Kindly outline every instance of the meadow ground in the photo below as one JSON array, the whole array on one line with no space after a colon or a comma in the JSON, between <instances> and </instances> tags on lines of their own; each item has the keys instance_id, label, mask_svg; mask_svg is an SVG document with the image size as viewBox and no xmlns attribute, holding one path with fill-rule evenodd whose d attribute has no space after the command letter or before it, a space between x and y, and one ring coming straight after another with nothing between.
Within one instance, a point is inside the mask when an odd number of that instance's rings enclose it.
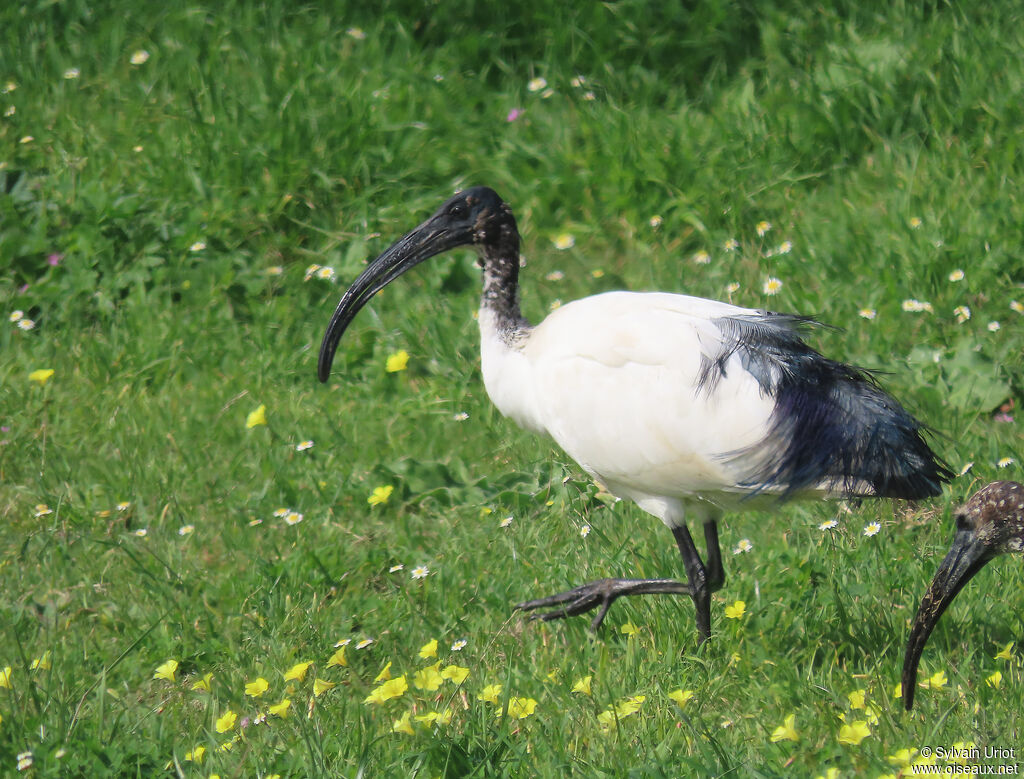
<instances>
[{"instance_id":1,"label":"meadow ground","mask_svg":"<svg viewBox=\"0 0 1024 779\"><path fill-rule=\"evenodd\" d=\"M868 4L714 1L675 11L669 3L357 3L332 5L99 2L5 3L0 24L0 773L42 776L861 776L906 775L934 749L970 744L1021 750L1023 576L1019 559L994 562L960 596L926 648L914 713L894 697L910 618L951 537L950 508L992 478L1021 478L1020 403L1023 341L1024 14L1018 3ZM662 289L813 315L838 327L811 335L825 354L881 371L883 384L935 429L934 446L961 477L928 503L801 504L726 519L727 583L713 603L714 640L698 648L688 599L651 598L616 604L596 637L585 619L529 624L509 604L605 575L681 576L678 555L667 531L632 505L612 505L554 445L522 432L492 409L481 386L474 317L479 278L470 250L435 259L391 286L351 327L326 387L315 381L316 348L340 292L368 260L459 187L489 183L515 208L524 237L524 313L535 322L560 301L614 288Z\"/></svg>"}]
</instances>

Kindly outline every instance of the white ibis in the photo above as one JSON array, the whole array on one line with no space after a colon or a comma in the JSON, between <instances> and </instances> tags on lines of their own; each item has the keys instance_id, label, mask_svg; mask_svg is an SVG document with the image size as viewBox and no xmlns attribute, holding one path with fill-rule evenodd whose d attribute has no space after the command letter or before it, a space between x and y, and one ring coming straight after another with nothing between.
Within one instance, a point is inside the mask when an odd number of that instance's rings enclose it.
<instances>
[{"instance_id":1,"label":"white ibis","mask_svg":"<svg viewBox=\"0 0 1024 779\"><path fill-rule=\"evenodd\" d=\"M918 664L929 636L946 609L967 582L971 579L991 560L1003 553L1024 552L1024 486L1016 482L996 481L982 488L955 512L956 531L951 549L940 565L920 605L908 640L902 675L902 697L907 711L912 709Z\"/></svg>"},{"instance_id":2,"label":"white ibis","mask_svg":"<svg viewBox=\"0 0 1024 779\"><path fill-rule=\"evenodd\" d=\"M547 621L600 608L591 625L597 629L612 602L620 596L647 593L687 594L694 600L699 640L710 637L710 595L725 582L716 523L724 511L770 506L789 498L858 497L920 498L937 495L950 474L924 441L921 426L863 370L829 360L805 344L799 333L812 320L678 294L610 292L564 304L535 327L525 320L518 305L519 235L512 211L491 188L474 186L452 197L432 216L372 261L341 298L326 331L319 354L318 377L326 382L340 337L360 309L383 287L420 262L461 245L475 246L484 277L479 320L484 385L496 408L526 429L550 435L587 473L614 494L632 500L670 527L681 554L687 583L666 579L600 579L561 594L517 604L517 609L552 609L538 617ZM689 516L703 524L708 564L703 563L685 522Z\"/></svg>"}]
</instances>

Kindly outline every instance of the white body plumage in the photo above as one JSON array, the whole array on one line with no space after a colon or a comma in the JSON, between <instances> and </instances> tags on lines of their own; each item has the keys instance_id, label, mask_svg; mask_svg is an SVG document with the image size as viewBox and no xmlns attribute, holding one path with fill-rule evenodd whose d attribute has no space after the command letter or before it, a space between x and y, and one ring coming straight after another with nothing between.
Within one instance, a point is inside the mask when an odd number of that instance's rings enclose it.
<instances>
[{"instance_id":1,"label":"white body plumage","mask_svg":"<svg viewBox=\"0 0 1024 779\"><path fill-rule=\"evenodd\" d=\"M698 297L661 293L610 292L573 301L555 310L523 338L507 338L497 327L494 315L485 307L479 312L483 382L493 403L504 414L528 430L547 434L580 466L615 495L631 499L672 527L680 523L687 510L734 509L751 490L742 484L751 466L728 455L740 450L751 450L766 441L775 404L752 374L743 369L738 352L729 356L723 377L710 392L700 388L702 361L722 351L726 336L713 320L731 316L758 316L764 313Z\"/></svg>"}]
</instances>

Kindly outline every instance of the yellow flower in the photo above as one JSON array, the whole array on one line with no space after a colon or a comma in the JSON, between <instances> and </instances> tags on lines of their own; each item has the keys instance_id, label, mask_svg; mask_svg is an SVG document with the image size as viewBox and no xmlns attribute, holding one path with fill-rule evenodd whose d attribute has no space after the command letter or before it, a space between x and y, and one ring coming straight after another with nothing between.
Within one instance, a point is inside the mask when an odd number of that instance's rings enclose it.
<instances>
[{"instance_id":1,"label":"yellow flower","mask_svg":"<svg viewBox=\"0 0 1024 779\"><path fill-rule=\"evenodd\" d=\"M318 697L322 694L332 689L336 686L336 683L331 682L315 677L313 685L313 691L314 697Z\"/></svg>"},{"instance_id":2,"label":"yellow flower","mask_svg":"<svg viewBox=\"0 0 1024 779\"><path fill-rule=\"evenodd\" d=\"M370 506L374 506L383 504L387 502L393 492L394 488L392 485L376 486L367 501Z\"/></svg>"},{"instance_id":3,"label":"yellow flower","mask_svg":"<svg viewBox=\"0 0 1024 779\"><path fill-rule=\"evenodd\" d=\"M914 229L920 228L922 224L921 218L916 216L909 219L909 226Z\"/></svg>"},{"instance_id":4,"label":"yellow flower","mask_svg":"<svg viewBox=\"0 0 1024 779\"><path fill-rule=\"evenodd\" d=\"M409 359L408 353L404 350L400 350L389 355L386 359L385 370L389 373L393 373L402 371L406 369Z\"/></svg>"},{"instance_id":5,"label":"yellow flower","mask_svg":"<svg viewBox=\"0 0 1024 779\"><path fill-rule=\"evenodd\" d=\"M30 668L34 670L38 669L43 670L48 670L51 666L50 658L52 653L48 650L40 657L32 660Z\"/></svg>"},{"instance_id":6,"label":"yellow flower","mask_svg":"<svg viewBox=\"0 0 1024 779\"><path fill-rule=\"evenodd\" d=\"M414 674L413 681L414 685L419 689L427 691L435 691L440 687L444 680L439 671L440 661L438 663L418 671Z\"/></svg>"},{"instance_id":7,"label":"yellow flower","mask_svg":"<svg viewBox=\"0 0 1024 779\"><path fill-rule=\"evenodd\" d=\"M997 659L1009 661L1012 659L1012 653L1015 643L1011 641L1002 648L993 658Z\"/></svg>"},{"instance_id":8,"label":"yellow flower","mask_svg":"<svg viewBox=\"0 0 1024 779\"><path fill-rule=\"evenodd\" d=\"M598 721L602 728L606 729L612 726L616 721L632 715L639 711L646 696L638 695L626 699L615 706L611 706L605 711L598 715Z\"/></svg>"},{"instance_id":9,"label":"yellow flower","mask_svg":"<svg viewBox=\"0 0 1024 779\"><path fill-rule=\"evenodd\" d=\"M268 707L268 712L272 715L282 718L286 718L291 704L291 700L286 698L275 704Z\"/></svg>"},{"instance_id":10,"label":"yellow flower","mask_svg":"<svg viewBox=\"0 0 1024 779\"><path fill-rule=\"evenodd\" d=\"M880 709L873 704L867 704L864 709L866 718L869 725L875 725L879 722L880 714L881 714Z\"/></svg>"},{"instance_id":11,"label":"yellow flower","mask_svg":"<svg viewBox=\"0 0 1024 779\"><path fill-rule=\"evenodd\" d=\"M405 693L408 689L408 684L405 675L386 681L373 690L369 696L364 700L364 703L371 704L381 704L388 700L399 697Z\"/></svg>"},{"instance_id":12,"label":"yellow flower","mask_svg":"<svg viewBox=\"0 0 1024 779\"><path fill-rule=\"evenodd\" d=\"M816 779L839 779L840 774L839 769L834 767L830 767L823 775L819 775Z\"/></svg>"},{"instance_id":13,"label":"yellow flower","mask_svg":"<svg viewBox=\"0 0 1024 779\"><path fill-rule=\"evenodd\" d=\"M179 664L177 660L171 659L158 666L152 678L155 679L164 679L173 682L175 681L175 674Z\"/></svg>"},{"instance_id":14,"label":"yellow flower","mask_svg":"<svg viewBox=\"0 0 1024 779\"><path fill-rule=\"evenodd\" d=\"M280 717L283 721L288 715L288 710L292 705L292 701L287 698L284 698L270 706L265 709L275 717Z\"/></svg>"},{"instance_id":15,"label":"yellow flower","mask_svg":"<svg viewBox=\"0 0 1024 779\"><path fill-rule=\"evenodd\" d=\"M997 689L1000 687L1002 676L1001 672L997 670L992 674L986 678L986 684L991 687Z\"/></svg>"},{"instance_id":16,"label":"yellow flower","mask_svg":"<svg viewBox=\"0 0 1024 779\"><path fill-rule=\"evenodd\" d=\"M12 670L11 666L5 666L0 672L0 688L13 689L11 682Z\"/></svg>"},{"instance_id":17,"label":"yellow flower","mask_svg":"<svg viewBox=\"0 0 1024 779\"><path fill-rule=\"evenodd\" d=\"M919 685L921 688L936 690L941 689L946 685L948 680L944 671L938 671Z\"/></svg>"},{"instance_id":18,"label":"yellow flower","mask_svg":"<svg viewBox=\"0 0 1024 779\"><path fill-rule=\"evenodd\" d=\"M772 226L769 222L765 221L759 221L755 227L758 237L763 237L767 232L771 230Z\"/></svg>"},{"instance_id":19,"label":"yellow flower","mask_svg":"<svg viewBox=\"0 0 1024 779\"><path fill-rule=\"evenodd\" d=\"M262 403L257 409L249 413L246 419L246 428L252 428L258 426L267 424L266 413L266 406Z\"/></svg>"},{"instance_id":20,"label":"yellow flower","mask_svg":"<svg viewBox=\"0 0 1024 779\"><path fill-rule=\"evenodd\" d=\"M446 725L450 723L452 718L452 713L451 709L445 709L444 712L431 711L423 715L418 715L414 718L426 727L430 727L435 724L441 724Z\"/></svg>"},{"instance_id":21,"label":"yellow flower","mask_svg":"<svg viewBox=\"0 0 1024 779\"><path fill-rule=\"evenodd\" d=\"M29 380L36 382L41 386L45 385L50 378L54 375L55 371L54 369L39 369L31 372L29 375Z\"/></svg>"},{"instance_id":22,"label":"yellow flower","mask_svg":"<svg viewBox=\"0 0 1024 779\"><path fill-rule=\"evenodd\" d=\"M477 699L478 700L497 705L499 702L499 697L502 692L502 684L489 684L484 687L482 691L478 694Z\"/></svg>"},{"instance_id":23,"label":"yellow flower","mask_svg":"<svg viewBox=\"0 0 1024 779\"><path fill-rule=\"evenodd\" d=\"M848 698L851 709L865 709L865 702L866 690L862 689L858 689L848 694Z\"/></svg>"},{"instance_id":24,"label":"yellow flower","mask_svg":"<svg viewBox=\"0 0 1024 779\"><path fill-rule=\"evenodd\" d=\"M232 730L235 726L237 718L236 713L229 709L220 717L216 720L215 727L217 733L223 733Z\"/></svg>"},{"instance_id":25,"label":"yellow flower","mask_svg":"<svg viewBox=\"0 0 1024 779\"><path fill-rule=\"evenodd\" d=\"M584 694L589 696L592 695L591 689L592 675L588 675L577 680L572 687L572 692Z\"/></svg>"},{"instance_id":26,"label":"yellow flower","mask_svg":"<svg viewBox=\"0 0 1024 779\"><path fill-rule=\"evenodd\" d=\"M211 684L213 676L212 672L203 675L203 677L193 683L192 688L193 690L202 691L211 691Z\"/></svg>"},{"instance_id":27,"label":"yellow flower","mask_svg":"<svg viewBox=\"0 0 1024 779\"><path fill-rule=\"evenodd\" d=\"M453 664L447 666L441 670L440 674L442 678L452 681L455 685L461 685L468 677L471 670L467 667L463 667Z\"/></svg>"},{"instance_id":28,"label":"yellow flower","mask_svg":"<svg viewBox=\"0 0 1024 779\"><path fill-rule=\"evenodd\" d=\"M620 718L634 714L640 710L640 706L645 700L647 696L641 695L636 695L625 700L618 705L616 712Z\"/></svg>"},{"instance_id":29,"label":"yellow flower","mask_svg":"<svg viewBox=\"0 0 1024 779\"><path fill-rule=\"evenodd\" d=\"M345 654L346 650L346 646L343 645L338 648L329 659L327 662L327 667L336 666L347 666L348 664Z\"/></svg>"},{"instance_id":30,"label":"yellow flower","mask_svg":"<svg viewBox=\"0 0 1024 779\"><path fill-rule=\"evenodd\" d=\"M537 705L537 701L531 698L511 697L508 703L508 716L519 719L525 719L533 714ZM496 713L500 717L502 713L500 710Z\"/></svg>"},{"instance_id":31,"label":"yellow flower","mask_svg":"<svg viewBox=\"0 0 1024 779\"><path fill-rule=\"evenodd\" d=\"M390 669L393 663L390 660L382 669L375 678L373 682L381 682L389 680L393 677L391 677Z\"/></svg>"},{"instance_id":32,"label":"yellow flower","mask_svg":"<svg viewBox=\"0 0 1024 779\"><path fill-rule=\"evenodd\" d=\"M195 747L192 751L186 753L184 761L201 763L206 750L206 747L200 745Z\"/></svg>"},{"instance_id":33,"label":"yellow flower","mask_svg":"<svg viewBox=\"0 0 1024 779\"><path fill-rule=\"evenodd\" d=\"M438 641L436 639L432 639L431 641L421 647L418 654L420 658L427 659L437 656Z\"/></svg>"},{"instance_id":34,"label":"yellow flower","mask_svg":"<svg viewBox=\"0 0 1024 779\"><path fill-rule=\"evenodd\" d=\"M630 620L628 622L620 626L620 633L630 636L634 636L639 632L639 628L634 624Z\"/></svg>"},{"instance_id":35,"label":"yellow flower","mask_svg":"<svg viewBox=\"0 0 1024 779\"><path fill-rule=\"evenodd\" d=\"M392 732L404 733L410 735L414 735L414 731L410 722L410 712L406 711L400 719L393 721L392 728Z\"/></svg>"},{"instance_id":36,"label":"yellow flower","mask_svg":"<svg viewBox=\"0 0 1024 779\"><path fill-rule=\"evenodd\" d=\"M746 613L745 602L741 600L737 600L731 605L725 607L725 617L732 619L740 619Z\"/></svg>"},{"instance_id":37,"label":"yellow flower","mask_svg":"<svg viewBox=\"0 0 1024 779\"><path fill-rule=\"evenodd\" d=\"M611 708L598 714L597 719L600 726L603 730L609 730L616 722L614 712Z\"/></svg>"},{"instance_id":38,"label":"yellow flower","mask_svg":"<svg viewBox=\"0 0 1024 779\"><path fill-rule=\"evenodd\" d=\"M777 278L773 277L768 277L763 286L763 293L766 295L774 295L778 293L783 286L783 282Z\"/></svg>"},{"instance_id":39,"label":"yellow flower","mask_svg":"<svg viewBox=\"0 0 1024 779\"><path fill-rule=\"evenodd\" d=\"M137 66L144 64L149 59L150 55L148 51L144 50L137 50L130 56L130 64Z\"/></svg>"},{"instance_id":40,"label":"yellow flower","mask_svg":"<svg viewBox=\"0 0 1024 779\"><path fill-rule=\"evenodd\" d=\"M313 663L311 660L294 664L288 671L284 673L284 678L287 682L292 680L300 682L304 681L306 675L309 668Z\"/></svg>"},{"instance_id":41,"label":"yellow flower","mask_svg":"<svg viewBox=\"0 0 1024 779\"><path fill-rule=\"evenodd\" d=\"M838 738L839 743L849 745L856 746L860 744L863 740L871 735L871 733L866 720L857 720L853 722L842 726L839 731Z\"/></svg>"},{"instance_id":42,"label":"yellow flower","mask_svg":"<svg viewBox=\"0 0 1024 779\"><path fill-rule=\"evenodd\" d=\"M790 714L785 719L783 724L775 729L771 736L771 742L775 743L786 740L795 742L799 740L799 736L795 728L795 714Z\"/></svg>"},{"instance_id":43,"label":"yellow flower","mask_svg":"<svg viewBox=\"0 0 1024 779\"><path fill-rule=\"evenodd\" d=\"M901 768L909 767L913 758L917 753L917 748L904 748L885 758L891 764Z\"/></svg>"},{"instance_id":44,"label":"yellow flower","mask_svg":"<svg viewBox=\"0 0 1024 779\"><path fill-rule=\"evenodd\" d=\"M974 741L965 742L959 741L953 743L949 751L952 753L952 756L947 758L947 762L962 764L966 764L968 758L977 747Z\"/></svg>"},{"instance_id":45,"label":"yellow flower","mask_svg":"<svg viewBox=\"0 0 1024 779\"><path fill-rule=\"evenodd\" d=\"M675 702L682 708L688 701L693 698L694 694L692 690L686 690L678 689L668 693L668 697Z\"/></svg>"},{"instance_id":46,"label":"yellow flower","mask_svg":"<svg viewBox=\"0 0 1024 779\"><path fill-rule=\"evenodd\" d=\"M245 695L252 697L259 697L269 689L269 683L264 678L260 677L251 682L246 684L245 687Z\"/></svg>"}]
</instances>

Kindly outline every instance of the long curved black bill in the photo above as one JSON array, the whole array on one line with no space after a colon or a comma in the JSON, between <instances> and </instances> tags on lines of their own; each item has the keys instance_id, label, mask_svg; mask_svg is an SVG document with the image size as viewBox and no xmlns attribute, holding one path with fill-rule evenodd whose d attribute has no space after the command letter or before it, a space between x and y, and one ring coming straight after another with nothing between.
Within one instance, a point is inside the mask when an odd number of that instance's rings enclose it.
<instances>
[{"instance_id":1,"label":"long curved black bill","mask_svg":"<svg viewBox=\"0 0 1024 779\"><path fill-rule=\"evenodd\" d=\"M921 655L930 635L944 612L967 582L984 567L990 558L985 553L985 548L978 540L974 532L966 529L958 529L950 551L940 565L920 605L911 630L906 649L901 680L903 701L907 711L912 710L918 666Z\"/></svg>"},{"instance_id":2,"label":"long curved black bill","mask_svg":"<svg viewBox=\"0 0 1024 779\"><path fill-rule=\"evenodd\" d=\"M318 377L321 382L327 381L338 344L347 327L365 304L381 289L408 270L426 259L458 246L471 243L471 234L466 231L454 229L438 216L434 216L403 237L370 263L344 294L334 312L323 338L319 354L318 367Z\"/></svg>"}]
</instances>

